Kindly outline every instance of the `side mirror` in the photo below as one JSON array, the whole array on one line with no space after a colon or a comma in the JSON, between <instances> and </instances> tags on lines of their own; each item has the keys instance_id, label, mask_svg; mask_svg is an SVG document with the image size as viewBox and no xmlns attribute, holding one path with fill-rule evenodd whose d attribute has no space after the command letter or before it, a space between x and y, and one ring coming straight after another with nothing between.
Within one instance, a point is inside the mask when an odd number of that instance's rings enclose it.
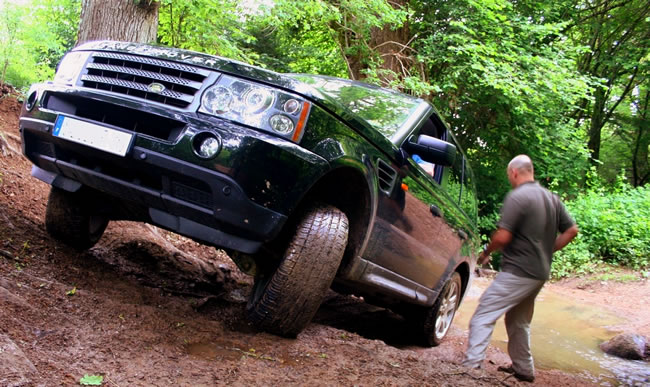
<instances>
[{"instance_id":1,"label":"side mirror","mask_svg":"<svg viewBox=\"0 0 650 387\"><path fill-rule=\"evenodd\" d=\"M419 135L416 139L414 135L406 141L405 145L406 149L409 154L417 154L425 161L439 165L446 166L450 166L454 163L456 155L456 147L452 144L441 140L437 138L425 135Z\"/></svg>"}]
</instances>

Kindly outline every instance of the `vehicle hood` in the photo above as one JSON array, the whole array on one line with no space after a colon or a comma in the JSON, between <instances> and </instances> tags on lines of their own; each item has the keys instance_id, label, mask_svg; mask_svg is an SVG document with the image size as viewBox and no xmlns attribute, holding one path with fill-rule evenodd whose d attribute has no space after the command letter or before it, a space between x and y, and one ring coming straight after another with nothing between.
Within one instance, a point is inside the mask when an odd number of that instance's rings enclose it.
<instances>
[{"instance_id":1,"label":"vehicle hood","mask_svg":"<svg viewBox=\"0 0 650 387\"><path fill-rule=\"evenodd\" d=\"M194 51L137 43L113 41L95 41L86 43L75 48L74 51L99 51L116 52L153 57L184 63L255 81L296 93L310 100L341 119L391 157L394 157L395 146L369 123L331 96L321 92L316 88L309 84L309 80L319 76L303 74L284 74L275 72L232 59L220 57ZM359 82L341 79L341 81L351 84L355 87L377 89L377 87Z\"/></svg>"}]
</instances>

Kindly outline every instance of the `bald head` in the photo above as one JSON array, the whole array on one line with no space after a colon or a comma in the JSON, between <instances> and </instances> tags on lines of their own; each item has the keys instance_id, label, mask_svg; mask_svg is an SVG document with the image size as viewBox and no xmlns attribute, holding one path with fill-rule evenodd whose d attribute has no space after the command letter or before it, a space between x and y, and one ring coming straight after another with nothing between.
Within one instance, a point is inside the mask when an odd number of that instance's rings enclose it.
<instances>
[{"instance_id":1,"label":"bald head","mask_svg":"<svg viewBox=\"0 0 650 387\"><path fill-rule=\"evenodd\" d=\"M507 172L509 180L512 186L515 187L525 182L534 181L534 170L532 160L526 155L518 155L512 159L508 165Z\"/></svg>"},{"instance_id":2,"label":"bald head","mask_svg":"<svg viewBox=\"0 0 650 387\"><path fill-rule=\"evenodd\" d=\"M532 160L526 155L521 154L517 156L512 159L508 165L508 169L512 169L533 174L534 172Z\"/></svg>"}]
</instances>

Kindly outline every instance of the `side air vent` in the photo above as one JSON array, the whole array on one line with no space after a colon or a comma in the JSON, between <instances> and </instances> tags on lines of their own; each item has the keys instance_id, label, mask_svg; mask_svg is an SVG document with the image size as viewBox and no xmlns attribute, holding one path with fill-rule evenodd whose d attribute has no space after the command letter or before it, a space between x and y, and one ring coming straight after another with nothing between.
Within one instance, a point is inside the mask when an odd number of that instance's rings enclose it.
<instances>
[{"instance_id":1,"label":"side air vent","mask_svg":"<svg viewBox=\"0 0 650 387\"><path fill-rule=\"evenodd\" d=\"M377 161L377 171L379 187L383 192L389 195L391 193L396 179L397 173L391 166L379 158Z\"/></svg>"}]
</instances>

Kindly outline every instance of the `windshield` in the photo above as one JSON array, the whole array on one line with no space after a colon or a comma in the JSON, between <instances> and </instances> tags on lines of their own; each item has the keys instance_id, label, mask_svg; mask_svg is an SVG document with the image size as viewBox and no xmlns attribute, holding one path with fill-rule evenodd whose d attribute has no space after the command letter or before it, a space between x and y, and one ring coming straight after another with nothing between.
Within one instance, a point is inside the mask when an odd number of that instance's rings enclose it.
<instances>
[{"instance_id":1,"label":"windshield","mask_svg":"<svg viewBox=\"0 0 650 387\"><path fill-rule=\"evenodd\" d=\"M311 75L295 74L294 77L312 86L325 96L339 104L365 121L390 140L403 127L408 124L412 124L415 117L411 117L416 111L423 101L421 99L390 90L349 80Z\"/></svg>"}]
</instances>

